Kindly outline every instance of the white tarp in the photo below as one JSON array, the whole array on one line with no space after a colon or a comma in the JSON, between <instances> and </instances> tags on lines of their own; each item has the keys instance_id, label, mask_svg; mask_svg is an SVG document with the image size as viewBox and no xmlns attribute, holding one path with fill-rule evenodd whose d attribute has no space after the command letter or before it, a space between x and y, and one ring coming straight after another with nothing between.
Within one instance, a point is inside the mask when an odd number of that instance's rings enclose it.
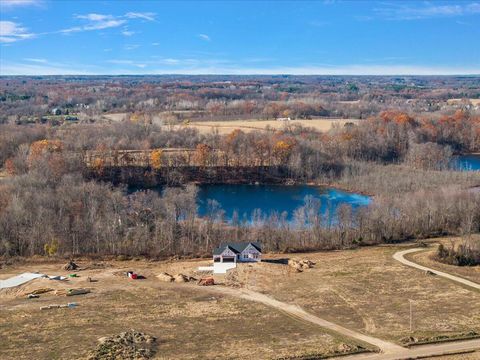
<instances>
[{"instance_id":1,"label":"white tarp","mask_svg":"<svg viewBox=\"0 0 480 360\"><path fill-rule=\"evenodd\" d=\"M37 278L46 277L46 275L44 274L32 273L24 273L17 276L4 280L0 280L0 289L15 287L21 285L30 281Z\"/></svg>"}]
</instances>

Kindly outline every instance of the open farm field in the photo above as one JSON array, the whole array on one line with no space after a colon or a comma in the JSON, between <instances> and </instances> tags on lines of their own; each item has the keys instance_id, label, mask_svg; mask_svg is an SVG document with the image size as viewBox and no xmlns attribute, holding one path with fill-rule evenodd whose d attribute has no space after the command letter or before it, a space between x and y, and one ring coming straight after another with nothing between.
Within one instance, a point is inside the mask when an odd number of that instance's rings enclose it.
<instances>
[{"instance_id":1,"label":"open farm field","mask_svg":"<svg viewBox=\"0 0 480 360\"><path fill-rule=\"evenodd\" d=\"M287 126L291 126L300 125L304 127L309 127L321 132L325 132L331 129L335 126L343 127L347 123L356 123L361 120L355 119L314 119L310 120L243 120L221 121L198 121L192 122L187 125L176 125L175 128L186 127L191 127L199 130L200 133L209 133L216 130L220 135L228 134L237 129L247 132L262 130L262 131L273 130L280 130Z\"/></svg>"}]
</instances>

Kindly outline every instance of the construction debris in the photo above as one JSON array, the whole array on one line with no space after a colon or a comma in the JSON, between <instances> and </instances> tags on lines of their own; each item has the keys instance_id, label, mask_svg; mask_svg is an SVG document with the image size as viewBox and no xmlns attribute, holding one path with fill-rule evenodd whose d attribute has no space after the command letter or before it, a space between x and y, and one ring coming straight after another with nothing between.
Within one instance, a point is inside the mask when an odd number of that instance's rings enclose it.
<instances>
[{"instance_id":1,"label":"construction debris","mask_svg":"<svg viewBox=\"0 0 480 360\"><path fill-rule=\"evenodd\" d=\"M64 270L69 271L73 271L78 269L80 267L72 260L63 266L63 268Z\"/></svg>"},{"instance_id":2,"label":"construction debris","mask_svg":"<svg viewBox=\"0 0 480 360\"><path fill-rule=\"evenodd\" d=\"M129 271L126 273L129 278L132 279L136 279L138 278L138 274L137 274L132 271Z\"/></svg>"},{"instance_id":3,"label":"construction debris","mask_svg":"<svg viewBox=\"0 0 480 360\"><path fill-rule=\"evenodd\" d=\"M58 280L62 281L67 280L67 277L58 275L54 276L46 276L51 280Z\"/></svg>"},{"instance_id":4,"label":"construction debris","mask_svg":"<svg viewBox=\"0 0 480 360\"><path fill-rule=\"evenodd\" d=\"M31 291L28 292L24 294L24 296L33 295L38 295L53 291L55 290L51 288L41 288Z\"/></svg>"},{"instance_id":5,"label":"construction debris","mask_svg":"<svg viewBox=\"0 0 480 360\"><path fill-rule=\"evenodd\" d=\"M15 287L23 284L35 279L44 277L46 276L45 274L33 273L24 273L17 276L4 280L0 280L0 289L7 288Z\"/></svg>"},{"instance_id":6,"label":"construction debris","mask_svg":"<svg viewBox=\"0 0 480 360\"><path fill-rule=\"evenodd\" d=\"M60 296L71 296L78 295L87 294L91 292L89 289L79 288L77 289L61 289L56 291L55 294L55 295Z\"/></svg>"},{"instance_id":7,"label":"construction debris","mask_svg":"<svg viewBox=\"0 0 480 360\"><path fill-rule=\"evenodd\" d=\"M133 360L146 360L151 358L155 355L156 338L152 336L133 330L127 332L123 332L118 335L109 337L104 337L99 339L99 343L95 350L90 353L87 360L108 360L112 359Z\"/></svg>"},{"instance_id":8,"label":"construction debris","mask_svg":"<svg viewBox=\"0 0 480 360\"><path fill-rule=\"evenodd\" d=\"M289 259L288 261L288 265L293 268L298 272L301 272L306 269L312 268L315 264L316 263L306 259L299 260L297 259Z\"/></svg>"},{"instance_id":9,"label":"construction debris","mask_svg":"<svg viewBox=\"0 0 480 360\"><path fill-rule=\"evenodd\" d=\"M198 282L197 284L201 286L210 286L215 285L213 277L209 277L205 278L201 278Z\"/></svg>"},{"instance_id":10,"label":"construction debris","mask_svg":"<svg viewBox=\"0 0 480 360\"><path fill-rule=\"evenodd\" d=\"M73 308L79 305L76 303L69 303L67 304L61 304L63 305L54 304L40 307L40 310L46 310L62 308Z\"/></svg>"}]
</instances>

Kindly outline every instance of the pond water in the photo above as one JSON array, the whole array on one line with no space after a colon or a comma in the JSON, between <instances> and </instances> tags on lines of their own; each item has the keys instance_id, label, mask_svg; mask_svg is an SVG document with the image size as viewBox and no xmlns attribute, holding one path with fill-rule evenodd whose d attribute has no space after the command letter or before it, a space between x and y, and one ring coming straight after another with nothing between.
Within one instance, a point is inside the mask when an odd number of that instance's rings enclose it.
<instances>
[{"instance_id":1,"label":"pond water","mask_svg":"<svg viewBox=\"0 0 480 360\"><path fill-rule=\"evenodd\" d=\"M282 185L242 185L221 184L217 185L199 185L198 202L200 216L208 214L208 199L217 201L225 212L225 217L228 221L232 219L235 210L241 219L246 216L247 221L251 219L253 213L256 209L260 209L262 213L268 215L274 211L281 213L285 211L288 213L288 220L292 219L294 211L305 204L305 196L311 196L321 202L320 211L321 214L334 214L337 208L344 203L350 205L353 209L370 204L371 198L367 196L343 191L331 188L303 185L294 185L290 186Z\"/></svg>"},{"instance_id":2,"label":"pond water","mask_svg":"<svg viewBox=\"0 0 480 360\"><path fill-rule=\"evenodd\" d=\"M465 155L459 156L455 159L454 164L455 169L457 169L463 171L480 171L480 155L474 154L468 154L470 155Z\"/></svg>"}]
</instances>

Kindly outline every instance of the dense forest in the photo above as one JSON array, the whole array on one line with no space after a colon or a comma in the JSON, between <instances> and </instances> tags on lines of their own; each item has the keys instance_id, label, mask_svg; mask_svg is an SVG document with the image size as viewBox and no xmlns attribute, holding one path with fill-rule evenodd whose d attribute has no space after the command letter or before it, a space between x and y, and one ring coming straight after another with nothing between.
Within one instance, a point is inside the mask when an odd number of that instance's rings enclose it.
<instances>
[{"instance_id":1,"label":"dense forest","mask_svg":"<svg viewBox=\"0 0 480 360\"><path fill-rule=\"evenodd\" d=\"M478 96L478 78L393 79L387 78L318 79L306 77L220 80L199 78L174 80L163 77L159 79L116 78L100 79L53 78L39 79L1 78L1 105L4 124L0 124L0 163L5 175L0 181L0 255L141 255L153 257L207 255L213 247L227 238L233 241L261 241L268 251L297 251L346 248L362 245L396 242L448 234L467 235L480 232L480 173L455 171L451 161L456 154L480 152L480 117L477 110L464 104L439 110L449 96ZM374 196L373 204L355 211L346 205L338 209L336 223L319 215L320 202L308 196L289 222L285 213L253 213L249 219L237 217L226 223L220 204L211 201L207 216L198 217L196 200L197 188L191 181L202 182L201 173L211 181L309 183L333 186ZM228 134L202 133L190 128L174 129L130 116L121 122L98 122L99 102L104 101L101 112L119 110L151 116L162 116L169 106L178 110L181 102L200 117L216 118L211 104L218 101L228 108L221 116L304 117L339 114L339 101L372 102L368 112L344 110L342 115L366 118L322 133L308 127L286 125L280 130L247 132L235 130ZM84 121L61 125L36 121L24 123L17 121L23 116L43 116L53 106L74 110L69 104L81 104ZM150 185L167 184L162 194L147 190L130 194L126 190L132 171ZM132 150L143 150L144 160L129 159L129 167L107 159ZM432 107L419 111L406 99L432 102ZM189 159L171 161L168 150L180 149ZM119 182L108 176L114 170L121 174ZM233 103L243 108L241 113L230 112ZM91 162L84 161L93 151L95 156ZM381 103L377 93L385 98Z\"/></svg>"}]
</instances>

